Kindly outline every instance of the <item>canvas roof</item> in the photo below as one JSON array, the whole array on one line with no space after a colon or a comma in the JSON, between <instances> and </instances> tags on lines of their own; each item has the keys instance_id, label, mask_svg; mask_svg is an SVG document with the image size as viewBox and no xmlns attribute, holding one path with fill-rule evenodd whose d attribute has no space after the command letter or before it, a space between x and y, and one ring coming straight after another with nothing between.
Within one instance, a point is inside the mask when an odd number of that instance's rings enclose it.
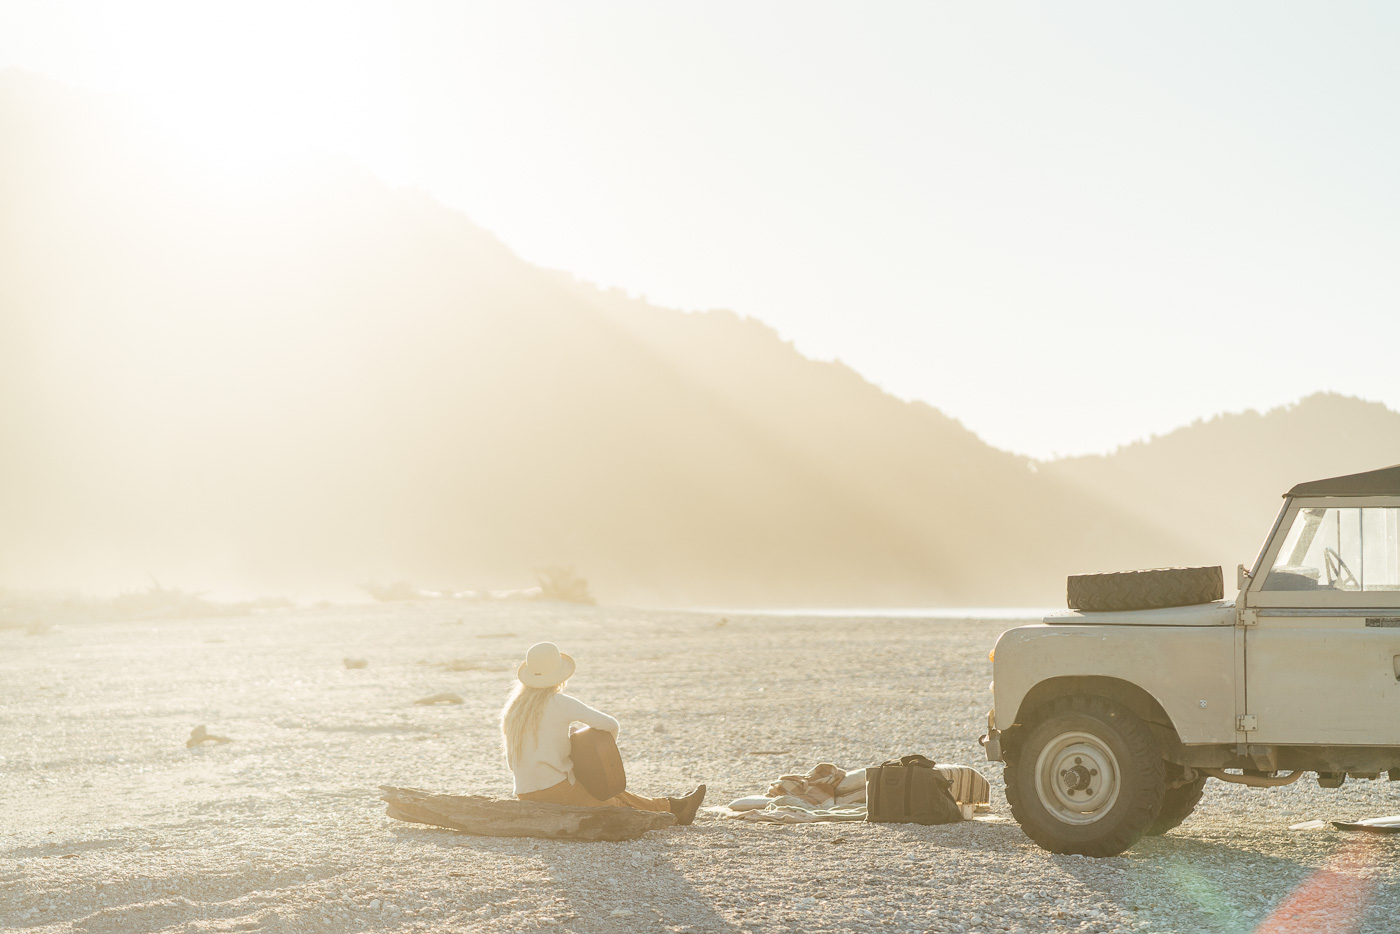
<instances>
[{"instance_id":1,"label":"canvas roof","mask_svg":"<svg viewBox=\"0 0 1400 934\"><path fill-rule=\"evenodd\" d=\"M1291 489L1286 496L1356 496L1379 495L1400 495L1400 464L1371 471L1300 483Z\"/></svg>"}]
</instances>

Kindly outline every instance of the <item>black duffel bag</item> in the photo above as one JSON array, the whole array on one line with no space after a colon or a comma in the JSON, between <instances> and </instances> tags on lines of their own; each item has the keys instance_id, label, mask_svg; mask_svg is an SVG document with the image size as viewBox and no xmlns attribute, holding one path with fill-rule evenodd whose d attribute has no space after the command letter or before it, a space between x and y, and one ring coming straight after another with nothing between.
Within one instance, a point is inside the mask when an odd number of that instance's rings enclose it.
<instances>
[{"instance_id":1,"label":"black duffel bag","mask_svg":"<svg viewBox=\"0 0 1400 934\"><path fill-rule=\"evenodd\" d=\"M958 822L963 819L961 809L951 793L950 782L935 766L935 761L921 755L908 755L866 768L867 822L917 823L927 825Z\"/></svg>"},{"instance_id":2,"label":"black duffel bag","mask_svg":"<svg viewBox=\"0 0 1400 934\"><path fill-rule=\"evenodd\" d=\"M576 780L595 798L606 801L626 790L626 776L614 735L604 730L585 727L571 733L571 759Z\"/></svg>"}]
</instances>

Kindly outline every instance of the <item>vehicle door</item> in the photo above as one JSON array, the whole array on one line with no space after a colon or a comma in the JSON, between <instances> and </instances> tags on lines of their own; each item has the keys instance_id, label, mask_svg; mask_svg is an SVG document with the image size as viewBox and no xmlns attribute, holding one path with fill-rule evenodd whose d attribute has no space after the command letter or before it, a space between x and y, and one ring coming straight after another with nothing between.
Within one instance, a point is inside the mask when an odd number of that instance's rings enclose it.
<instances>
[{"instance_id":1,"label":"vehicle door","mask_svg":"<svg viewBox=\"0 0 1400 934\"><path fill-rule=\"evenodd\" d=\"M1400 497L1323 497L1290 499L1243 595L1245 708L1238 724L1241 741L1261 744L1400 745Z\"/></svg>"}]
</instances>

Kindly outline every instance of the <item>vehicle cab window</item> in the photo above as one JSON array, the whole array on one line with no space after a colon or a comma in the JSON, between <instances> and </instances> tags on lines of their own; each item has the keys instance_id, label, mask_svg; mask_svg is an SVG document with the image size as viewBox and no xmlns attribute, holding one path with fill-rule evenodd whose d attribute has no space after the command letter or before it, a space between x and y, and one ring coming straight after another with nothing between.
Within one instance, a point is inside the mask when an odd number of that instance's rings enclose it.
<instances>
[{"instance_id":1,"label":"vehicle cab window","mask_svg":"<svg viewBox=\"0 0 1400 934\"><path fill-rule=\"evenodd\" d=\"M1365 507L1300 509L1261 589L1268 591L1311 590L1324 589L1350 591L1400 591L1400 507Z\"/></svg>"}]
</instances>

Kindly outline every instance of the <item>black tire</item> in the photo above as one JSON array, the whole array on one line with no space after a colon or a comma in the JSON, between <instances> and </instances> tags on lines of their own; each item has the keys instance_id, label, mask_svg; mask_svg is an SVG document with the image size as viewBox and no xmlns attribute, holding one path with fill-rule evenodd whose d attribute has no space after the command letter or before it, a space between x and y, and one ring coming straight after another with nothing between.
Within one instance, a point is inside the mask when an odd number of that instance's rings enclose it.
<instances>
[{"instance_id":1,"label":"black tire","mask_svg":"<svg viewBox=\"0 0 1400 934\"><path fill-rule=\"evenodd\" d=\"M1152 733L1136 715L1112 701L1096 696L1072 696L1053 701L1009 754L1004 774L1006 796L1016 820L1033 841L1050 852L1101 857L1117 855L1136 843L1159 816L1165 792L1165 765Z\"/></svg>"},{"instance_id":2,"label":"black tire","mask_svg":"<svg viewBox=\"0 0 1400 934\"><path fill-rule=\"evenodd\" d=\"M1202 798L1207 776L1199 773L1196 778L1190 782L1181 785L1166 788L1161 809L1158 816L1146 830L1145 835L1159 835L1164 834L1181 824L1194 810ZM1182 768L1173 764L1167 764L1166 769L1171 780L1179 780Z\"/></svg>"},{"instance_id":3,"label":"black tire","mask_svg":"<svg viewBox=\"0 0 1400 934\"><path fill-rule=\"evenodd\" d=\"M1092 574L1072 575L1067 578L1067 600L1069 608L1086 611L1116 611L1159 608L1207 603L1223 599L1223 572L1220 566L1209 567L1167 568Z\"/></svg>"}]
</instances>

